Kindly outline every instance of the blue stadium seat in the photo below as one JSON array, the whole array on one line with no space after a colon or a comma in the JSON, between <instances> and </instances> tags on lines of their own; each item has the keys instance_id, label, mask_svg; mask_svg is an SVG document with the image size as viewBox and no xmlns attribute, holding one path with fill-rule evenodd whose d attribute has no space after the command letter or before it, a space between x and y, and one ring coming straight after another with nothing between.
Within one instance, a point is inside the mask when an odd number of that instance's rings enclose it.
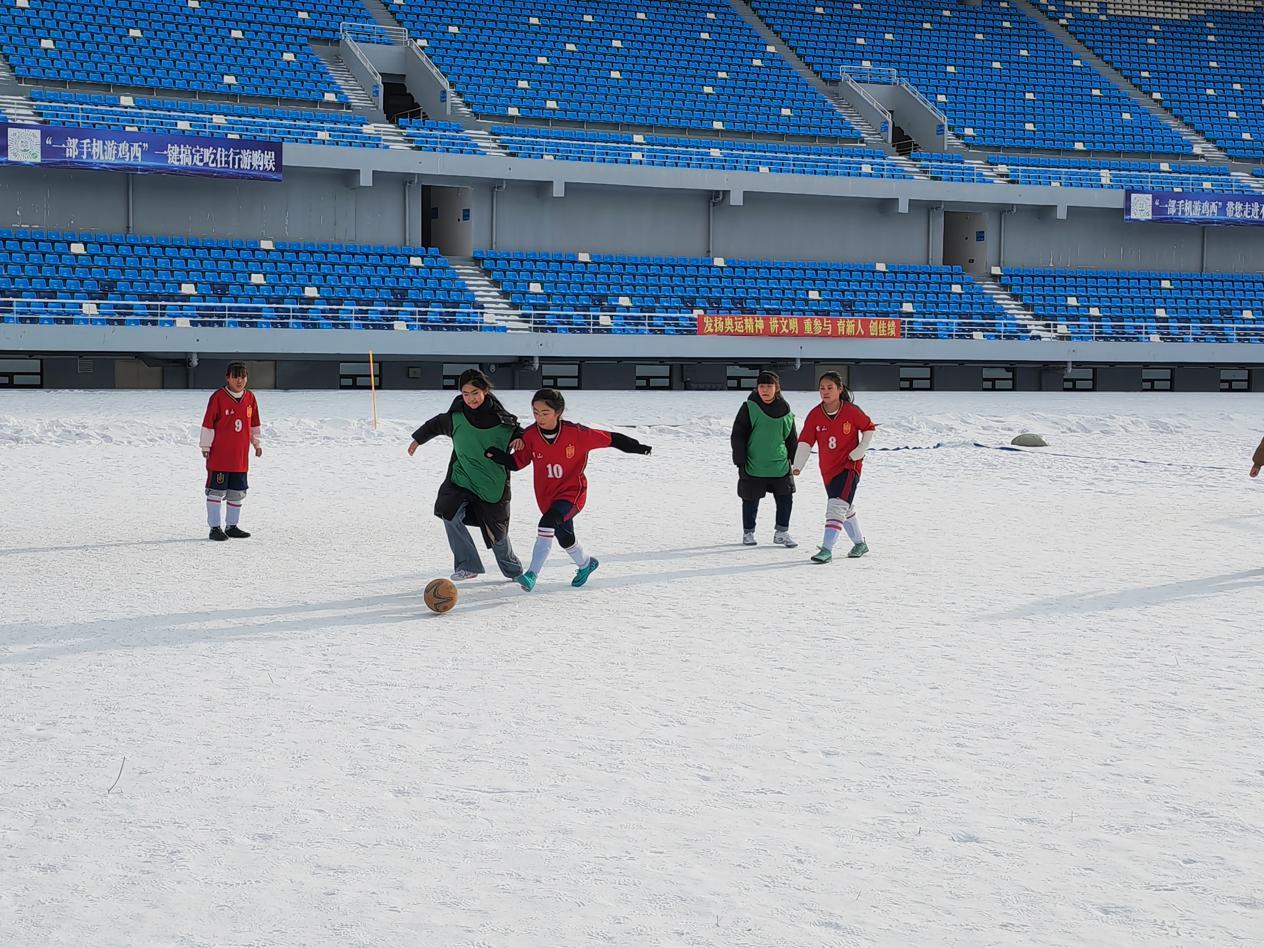
<instances>
[{"instance_id":1,"label":"blue stadium seat","mask_svg":"<svg viewBox=\"0 0 1264 948\"><path fill-rule=\"evenodd\" d=\"M415 36L476 114L667 128L704 129L859 140L861 135L830 101L795 72L725 0L650 0L637 4L594 4L573 0L487 0L474 4L458 0L408 0L389 6L399 21Z\"/></svg>"},{"instance_id":2,"label":"blue stadium seat","mask_svg":"<svg viewBox=\"0 0 1264 948\"><path fill-rule=\"evenodd\" d=\"M78 93L33 88L31 93L34 109L46 124L128 130L166 134L182 134L361 148L388 148L390 144L369 128L365 117L348 111L322 110L268 109L228 102L194 102L166 99Z\"/></svg>"},{"instance_id":3,"label":"blue stadium seat","mask_svg":"<svg viewBox=\"0 0 1264 948\"><path fill-rule=\"evenodd\" d=\"M1019 324L958 267L857 264L616 256L479 251L475 257L510 300L528 316L537 332L606 332L619 334L696 333L698 314L904 319L906 335L951 338L1029 338L1032 330Z\"/></svg>"},{"instance_id":4,"label":"blue stadium seat","mask_svg":"<svg viewBox=\"0 0 1264 948\"><path fill-rule=\"evenodd\" d=\"M1232 157L1250 160L1264 159L1264 5L1253 3L1226 9L1215 3L1154 4L1145 9L1097 11L1096 6L1073 0L1038 0L1050 17L1061 20L1074 35L1139 88L1159 98L1164 107L1218 145Z\"/></svg>"},{"instance_id":5,"label":"blue stadium seat","mask_svg":"<svg viewBox=\"0 0 1264 948\"><path fill-rule=\"evenodd\" d=\"M233 0L232 4L206 0L199 5L185 0L117 0L102 4L87 4L74 0L31 0L28 9L11 2L0 4L0 49L18 76L35 80L71 81L300 100L343 102L346 96L310 45L312 40L336 41L342 21L365 22L371 18L359 0L302 0L293 4L279 4L269 0Z\"/></svg>"},{"instance_id":6,"label":"blue stadium seat","mask_svg":"<svg viewBox=\"0 0 1264 948\"><path fill-rule=\"evenodd\" d=\"M199 326L260 325L329 328L338 323L349 328L395 329L453 328L504 331L505 326L489 321L468 286L435 249L280 242L269 248L262 241L230 241L201 238L75 234L21 230L4 239L0 252L0 294L18 301L0 305L0 317L6 322L37 322L45 319L112 320L141 325L172 325L177 317Z\"/></svg>"},{"instance_id":7,"label":"blue stadium seat","mask_svg":"<svg viewBox=\"0 0 1264 948\"><path fill-rule=\"evenodd\" d=\"M1043 268L1008 269L998 278L1004 287L1060 335L1076 341L1264 342L1264 274L1208 274L1177 272L1079 270Z\"/></svg>"},{"instance_id":8,"label":"blue stadium seat","mask_svg":"<svg viewBox=\"0 0 1264 948\"><path fill-rule=\"evenodd\" d=\"M591 161L642 167L669 167L765 173L860 177L912 180L912 175L880 151L852 146L809 145L773 142L694 139L645 134L597 132L574 129L556 129L498 124L491 130L503 146L514 156L547 160Z\"/></svg>"},{"instance_id":9,"label":"blue stadium seat","mask_svg":"<svg viewBox=\"0 0 1264 948\"><path fill-rule=\"evenodd\" d=\"M969 145L984 148L1060 149L1128 153L1191 154L1192 146L1176 130L1136 104L1106 77L1085 64L1019 8L999 0L976 3L931 4L918 0L886 0L882 3L803 0L752 0L752 6L824 80L838 81L842 68L874 70L863 75L872 78L884 70L896 70L950 119L952 132Z\"/></svg>"}]
</instances>

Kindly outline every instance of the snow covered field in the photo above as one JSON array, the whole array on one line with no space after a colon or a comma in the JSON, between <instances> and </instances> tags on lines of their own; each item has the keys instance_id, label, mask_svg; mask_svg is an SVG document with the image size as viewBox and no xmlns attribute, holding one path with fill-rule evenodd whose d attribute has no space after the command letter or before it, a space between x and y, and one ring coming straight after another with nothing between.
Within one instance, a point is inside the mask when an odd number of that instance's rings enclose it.
<instances>
[{"instance_id":1,"label":"snow covered field","mask_svg":"<svg viewBox=\"0 0 1264 948\"><path fill-rule=\"evenodd\" d=\"M1246 478L1264 399L1245 395L865 394L860 403L882 425L876 447L944 447L871 453L857 503L873 553L861 561L810 566L825 506L814 462L797 498L794 552L772 547L768 500L755 549L742 548L727 436L740 394L573 393L570 418L621 429L655 445L652 458L596 453L579 538L604 564L584 591L568 587L573 566L558 550L532 595L496 578L466 584L453 614L429 616L419 590L452 567L431 503L447 459L446 441L405 456L411 429L449 402L448 394L383 393L381 431L370 430L367 394L259 392L266 440L242 521L252 540L206 542L197 430L207 393L0 393L0 946L378 946L1257 945L1264 941L1263 486ZM537 514L526 474L516 480L514 540L527 554ZM989 451L1023 429L1047 435L1046 452ZM509 408L529 416L525 393L504 393ZM801 418L815 398L789 395Z\"/></svg>"}]
</instances>

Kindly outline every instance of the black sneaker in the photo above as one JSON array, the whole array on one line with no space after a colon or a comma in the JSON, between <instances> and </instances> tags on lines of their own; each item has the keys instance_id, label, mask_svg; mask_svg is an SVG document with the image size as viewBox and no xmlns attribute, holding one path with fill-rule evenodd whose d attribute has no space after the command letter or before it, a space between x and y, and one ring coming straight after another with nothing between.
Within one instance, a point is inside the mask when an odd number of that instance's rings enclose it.
<instances>
[{"instance_id":1,"label":"black sneaker","mask_svg":"<svg viewBox=\"0 0 1264 948\"><path fill-rule=\"evenodd\" d=\"M249 538L251 533L242 530L236 525L229 526L224 532L226 536L232 538Z\"/></svg>"},{"instance_id":2,"label":"black sneaker","mask_svg":"<svg viewBox=\"0 0 1264 948\"><path fill-rule=\"evenodd\" d=\"M210 529L209 535L209 539L215 541L226 541L228 536L221 527L217 526Z\"/></svg>"}]
</instances>

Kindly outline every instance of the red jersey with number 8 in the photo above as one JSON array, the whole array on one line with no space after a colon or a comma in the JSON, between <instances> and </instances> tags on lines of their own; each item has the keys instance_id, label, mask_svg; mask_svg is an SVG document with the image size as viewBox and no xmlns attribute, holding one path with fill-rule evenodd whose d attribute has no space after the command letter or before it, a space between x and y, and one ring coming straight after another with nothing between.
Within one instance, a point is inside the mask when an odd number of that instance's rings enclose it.
<instances>
[{"instance_id":1,"label":"red jersey with number 8","mask_svg":"<svg viewBox=\"0 0 1264 948\"><path fill-rule=\"evenodd\" d=\"M819 404L809 412L803 424L799 439L800 443L815 445L819 453L820 470L824 481L827 485L843 471L853 470L858 474L862 471L863 460L855 461L848 456L858 446L862 432L874 430L876 426L864 412L852 403L843 403L835 416L831 419Z\"/></svg>"},{"instance_id":2,"label":"red jersey with number 8","mask_svg":"<svg viewBox=\"0 0 1264 948\"><path fill-rule=\"evenodd\" d=\"M611 446L611 436L609 432L562 420L556 437L550 442L534 424L527 428L523 436L524 447L512 456L519 470L528 463L534 463L534 486L538 504L542 514L558 501L567 501L575 505L575 515L582 510L586 501L587 483L584 472L590 451Z\"/></svg>"},{"instance_id":3,"label":"red jersey with number 8","mask_svg":"<svg viewBox=\"0 0 1264 948\"><path fill-rule=\"evenodd\" d=\"M252 440L258 441L260 422L257 402L252 392L245 390L240 399L234 398L226 389L222 388L211 395L202 425L202 445L206 445L209 438L208 472L241 473L248 471Z\"/></svg>"}]
</instances>

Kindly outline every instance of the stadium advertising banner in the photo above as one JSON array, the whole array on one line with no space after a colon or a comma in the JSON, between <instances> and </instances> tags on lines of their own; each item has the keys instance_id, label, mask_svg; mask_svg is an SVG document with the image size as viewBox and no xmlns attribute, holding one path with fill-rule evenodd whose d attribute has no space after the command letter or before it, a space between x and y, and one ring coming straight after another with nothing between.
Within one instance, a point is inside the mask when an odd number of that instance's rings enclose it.
<instances>
[{"instance_id":1,"label":"stadium advertising banner","mask_svg":"<svg viewBox=\"0 0 1264 948\"><path fill-rule=\"evenodd\" d=\"M828 338L893 339L902 337L902 324L900 319L787 316L720 315L698 315L697 320L698 335L819 337Z\"/></svg>"},{"instance_id":2,"label":"stadium advertising banner","mask_svg":"<svg viewBox=\"0 0 1264 948\"><path fill-rule=\"evenodd\" d=\"M1251 225L1264 226L1264 195L1139 191L1126 191L1125 220L1131 222L1185 223L1205 225Z\"/></svg>"},{"instance_id":3,"label":"stadium advertising banner","mask_svg":"<svg viewBox=\"0 0 1264 948\"><path fill-rule=\"evenodd\" d=\"M161 173L277 181L282 179L282 144L277 142L69 127L0 125L0 164L105 170L139 173Z\"/></svg>"}]
</instances>

